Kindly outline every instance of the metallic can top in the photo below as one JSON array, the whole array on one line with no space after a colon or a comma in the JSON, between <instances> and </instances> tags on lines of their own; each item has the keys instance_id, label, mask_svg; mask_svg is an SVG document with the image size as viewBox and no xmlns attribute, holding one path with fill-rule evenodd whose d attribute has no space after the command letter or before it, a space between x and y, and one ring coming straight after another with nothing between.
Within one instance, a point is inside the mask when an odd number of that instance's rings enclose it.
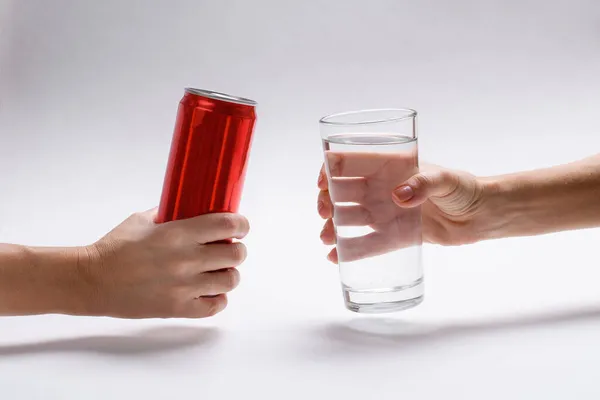
<instances>
[{"instance_id":1,"label":"metallic can top","mask_svg":"<svg viewBox=\"0 0 600 400\"><path fill-rule=\"evenodd\" d=\"M186 88L184 92L216 100L224 101L230 103L234 103L254 107L258 104L255 101L245 98L233 96L226 94L218 92L207 90L192 88Z\"/></svg>"}]
</instances>

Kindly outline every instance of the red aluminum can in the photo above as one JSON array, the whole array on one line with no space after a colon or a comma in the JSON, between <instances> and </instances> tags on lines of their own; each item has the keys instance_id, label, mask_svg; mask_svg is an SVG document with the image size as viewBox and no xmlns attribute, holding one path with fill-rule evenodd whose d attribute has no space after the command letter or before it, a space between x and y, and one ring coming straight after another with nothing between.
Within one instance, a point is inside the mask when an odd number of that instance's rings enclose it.
<instances>
[{"instance_id":1,"label":"red aluminum can","mask_svg":"<svg viewBox=\"0 0 600 400\"><path fill-rule=\"evenodd\" d=\"M227 212L237 213L241 198L256 117L256 101L211 91L187 88L179 105L156 223L161 223L193 217L208 213Z\"/></svg>"}]
</instances>

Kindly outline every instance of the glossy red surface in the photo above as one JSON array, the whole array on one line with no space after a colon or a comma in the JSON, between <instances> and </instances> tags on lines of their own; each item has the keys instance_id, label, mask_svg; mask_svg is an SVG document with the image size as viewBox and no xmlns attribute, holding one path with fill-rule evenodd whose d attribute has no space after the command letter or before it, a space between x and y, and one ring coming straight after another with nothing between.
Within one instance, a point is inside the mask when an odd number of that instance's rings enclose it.
<instances>
[{"instance_id":1,"label":"glossy red surface","mask_svg":"<svg viewBox=\"0 0 600 400\"><path fill-rule=\"evenodd\" d=\"M182 219L215 212L237 212L241 198L256 117L254 106L205 97L186 91L179 105L176 121L157 219L158 223Z\"/></svg>"}]
</instances>

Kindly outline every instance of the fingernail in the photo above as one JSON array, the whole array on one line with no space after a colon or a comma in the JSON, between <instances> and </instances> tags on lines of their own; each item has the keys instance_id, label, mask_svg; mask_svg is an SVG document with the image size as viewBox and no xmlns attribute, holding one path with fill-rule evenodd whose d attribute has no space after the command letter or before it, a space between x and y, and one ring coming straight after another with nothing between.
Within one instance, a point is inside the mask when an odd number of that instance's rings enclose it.
<instances>
[{"instance_id":1,"label":"fingernail","mask_svg":"<svg viewBox=\"0 0 600 400\"><path fill-rule=\"evenodd\" d=\"M409 186L402 186L400 187L394 191L394 195L397 200L401 202L404 202L409 200L413 198L415 193L413 189Z\"/></svg>"}]
</instances>

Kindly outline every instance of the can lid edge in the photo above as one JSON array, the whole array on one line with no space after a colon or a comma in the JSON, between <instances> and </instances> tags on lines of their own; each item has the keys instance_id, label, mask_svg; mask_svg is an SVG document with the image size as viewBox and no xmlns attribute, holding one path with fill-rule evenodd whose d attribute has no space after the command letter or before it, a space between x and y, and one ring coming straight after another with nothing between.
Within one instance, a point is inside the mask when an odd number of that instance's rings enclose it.
<instances>
[{"instance_id":1,"label":"can lid edge","mask_svg":"<svg viewBox=\"0 0 600 400\"><path fill-rule=\"evenodd\" d=\"M227 94L210 90L200 89L189 87L185 88L185 92L217 100L226 101L224 102L234 103L251 106L256 106L257 102L253 100L241 97L229 95Z\"/></svg>"}]
</instances>

